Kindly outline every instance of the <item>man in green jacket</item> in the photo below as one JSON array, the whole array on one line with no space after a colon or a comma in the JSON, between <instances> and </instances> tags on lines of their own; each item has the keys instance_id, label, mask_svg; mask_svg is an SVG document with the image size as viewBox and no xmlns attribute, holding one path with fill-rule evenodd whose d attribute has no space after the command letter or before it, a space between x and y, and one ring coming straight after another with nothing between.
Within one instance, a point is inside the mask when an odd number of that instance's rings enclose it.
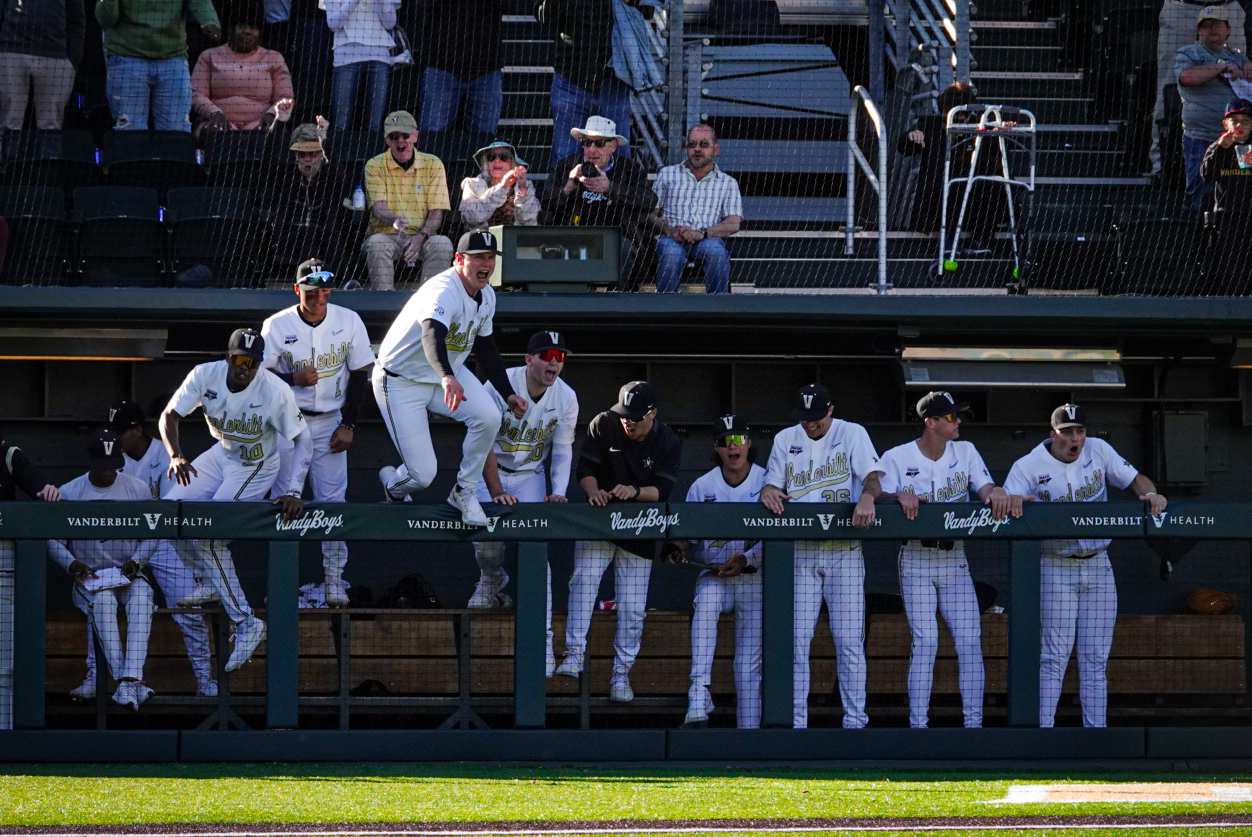
<instances>
[{"instance_id":1,"label":"man in green jacket","mask_svg":"<svg viewBox=\"0 0 1252 837\"><path fill-rule=\"evenodd\" d=\"M194 17L207 37L214 41L221 40L220 22L210 0L97 0L95 15L104 32L107 69L106 90L117 130L147 130L150 116L155 130L191 131L189 116L192 99L185 27L188 12Z\"/></svg>"}]
</instances>

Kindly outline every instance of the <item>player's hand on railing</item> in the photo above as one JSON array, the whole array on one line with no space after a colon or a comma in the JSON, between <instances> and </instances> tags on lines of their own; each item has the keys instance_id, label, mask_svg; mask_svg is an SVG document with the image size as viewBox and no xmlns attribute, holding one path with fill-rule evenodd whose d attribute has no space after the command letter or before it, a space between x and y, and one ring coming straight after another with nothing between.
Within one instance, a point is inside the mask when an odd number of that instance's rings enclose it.
<instances>
[{"instance_id":1,"label":"player's hand on railing","mask_svg":"<svg viewBox=\"0 0 1252 837\"><path fill-rule=\"evenodd\" d=\"M545 497L545 502L554 503L568 503L568 499L566 496L558 494L550 494Z\"/></svg>"},{"instance_id":2,"label":"player's hand on railing","mask_svg":"<svg viewBox=\"0 0 1252 837\"><path fill-rule=\"evenodd\" d=\"M516 496L506 492L502 492L492 497L492 502L503 505L514 505L520 502Z\"/></svg>"},{"instance_id":3,"label":"player's hand on railing","mask_svg":"<svg viewBox=\"0 0 1252 837\"><path fill-rule=\"evenodd\" d=\"M855 528L867 528L873 524L876 516L874 498L868 494L862 494L854 509L852 523Z\"/></svg>"},{"instance_id":4,"label":"player's hand on railing","mask_svg":"<svg viewBox=\"0 0 1252 837\"><path fill-rule=\"evenodd\" d=\"M282 516L285 521L291 521L297 519L303 515L303 502L301 498L290 494L285 494L273 500L273 504L280 506Z\"/></svg>"},{"instance_id":5,"label":"player's hand on railing","mask_svg":"<svg viewBox=\"0 0 1252 837\"><path fill-rule=\"evenodd\" d=\"M62 500L62 496L58 487L48 483L40 491L35 494L36 498L43 501L54 502Z\"/></svg>"},{"instance_id":6,"label":"player's hand on railing","mask_svg":"<svg viewBox=\"0 0 1252 837\"><path fill-rule=\"evenodd\" d=\"M904 513L906 520L915 520L918 514L919 508L921 503L926 501L926 499L915 494L909 493L899 493L896 498Z\"/></svg>"},{"instance_id":7,"label":"player's hand on railing","mask_svg":"<svg viewBox=\"0 0 1252 837\"><path fill-rule=\"evenodd\" d=\"M994 486L983 504L991 506L992 516L994 520L1003 520L1006 516L1012 512L1012 504L1009 496L1001 486ZM1021 511L1019 502L1017 513L1013 516L1020 517Z\"/></svg>"},{"instance_id":8,"label":"player's hand on railing","mask_svg":"<svg viewBox=\"0 0 1252 837\"><path fill-rule=\"evenodd\" d=\"M790 500L791 496L775 486L767 485L761 490L761 502L768 509L777 515L782 515L784 508L784 501Z\"/></svg>"}]
</instances>

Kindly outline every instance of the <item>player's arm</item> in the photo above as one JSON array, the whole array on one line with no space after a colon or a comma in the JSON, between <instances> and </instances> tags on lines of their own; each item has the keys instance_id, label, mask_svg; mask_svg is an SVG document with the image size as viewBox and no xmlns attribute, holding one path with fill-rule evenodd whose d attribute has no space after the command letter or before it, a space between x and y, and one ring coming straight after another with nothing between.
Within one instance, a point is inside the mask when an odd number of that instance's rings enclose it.
<instances>
[{"instance_id":1,"label":"player's arm","mask_svg":"<svg viewBox=\"0 0 1252 837\"><path fill-rule=\"evenodd\" d=\"M170 459L167 475L181 485L188 485L192 477L197 475L195 468L183 455L180 444L180 423L182 416L171 407L167 407L162 413L158 421L159 430L163 444Z\"/></svg>"},{"instance_id":2,"label":"player's arm","mask_svg":"<svg viewBox=\"0 0 1252 837\"><path fill-rule=\"evenodd\" d=\"M1156 492L1156 488L1152 480L1142 473L1138 473L1131 482L1129 487L1141 501L1150 503L1151 514L1162 514L1167 506L1167 497Z\"/></svg>"},{"instance_id":3,"label":"player's arm","mask_svg":"<svg viewBox=\"0 0 1252 837\"><path fill-rule=\"evenodd\" d=\"M56 486L45 480L34 464L19 447L10 447L8 455L13 479L15 484L31 497L37 500L48 501L58 501L62 499L60 491Z\"/></svg>"},{"instance_id":4,"label":"player's arm","mask_svg":"<svg viewBox=\"0 0 1252 837\"><path fill-rule=\"evenodd\" d=\"M579 479L580 487L586 495L590 505L597 506L604 506L612 499L612 495L607 491L600 488L597 478L593 474Z\"/></svg>"},{"instance_id":5,"label":"player's arm","mask_svg":"<svg viewBox=\"0 0 1252 837\"><path fill-rule=\"evenodd\" d=\"M491 383L499 395L508 405L509 411L516 417L520 419L524 417L528 405L525 399L515 393L507 376L505 365L493 337L480 335L475 338L474 353L480 364L480 370Z\"/></svg>"},{"instance_id":6,"label":"player's arm","mask_svg":"<svg viewBox=\"0 0 1252 837\"><path fill-rule=\"evenodd\" d=\"M580 487L587 497L589 504L596 506L604 506L612 499L610 494L600 487L597 474L603 458L604 449L608 446L601 429L601 416L596 416L589 425L587 434L583 442L576 473Z\"/></svg>"},{"instance_id":7,"label":"player's arm","mask_svg":"<svg viewBox=\"0 0 1252 837\"><path fill-rule=\"evenodd\" d=\"M552 493L545 498L545 502L567 502L566 492L569 483L573 454L572 443L555 443L552 449L550 471Z\"/></svg>"},{"instance_id":8,"label":"player's arm","mask_svg":"<svg viewBox=\"0 0 1252 837\"><path fill-rule=\"evenodd\" d=\"M484 465L483 475L489 494L494 502L506 505L512 505L519 502L517 497L505 492L499 477L499 468L495 450L493 446Z\"/></svg>"},{"instance_id":9,"label":"player's arm","mask_svg":"<svg viewBox=\"0 0 1252 837\"><path fill-rule=\"evenodd\" d=\"M879 478L880 471L875 470L865 477L862 484L862 493L853 511L853 525L857 528L866 528L872 525L876 517L875 508L876 499L881 493L881 488Z\"/></svg>"},{"instance_id":10,"label":"player's arm","mask_svg":"<svg viewBox=\"0 0 1252 837\"><path fill-rule=\"evenodd\" d=\"M330 451L334 453L345 452L350 448L354 440L355 425L365 393L369 386L368 380L372 363L360 369L350 370L345 395L345 400L340 410L340 422L332 434L329 445Z\"/></svg>"},{"instance_id":11,"label":"player's arm","mask_svg":"<svg viewBox=\"0 0 1252 837\"><path fill-rule=\"evenodd\" d=\"M294 520L302 516L303 512L302 492L310 465L313 451L312 433L301 417L299 424L301 429L291 440L293 444L290 476L282 494L274 499L272 503L279 506L284 520ZM300 415L297 408L296 416Z\"/></svg>"},{"instance_id":12,"label":"player's arm","mask_svg":"<svg viewBox=\"0 0 1252 837\"><path fill-rule=\"evenodd\" d=\"M456 379L447 350L446 341L448 330L447 325L432 318L423 321L422 341L423 351L427 362L441 377L441 384L445 394L444 401L454 412L464 398L464 389Z\"/></svg>"},{"instance_id":13,"label":"player's arm","mask_svg":"<svg viewBox=\"0 0 1252 837\"><path fill-rule=\"evenodd\" d=\"M1020 517L1022 513L1022 497L1008 494L1003 488L992 483L987 483L980 487L976 493L983 503L991 507L993 519L1002 520L1007 516Z\"/></svg>"}]
</instances>

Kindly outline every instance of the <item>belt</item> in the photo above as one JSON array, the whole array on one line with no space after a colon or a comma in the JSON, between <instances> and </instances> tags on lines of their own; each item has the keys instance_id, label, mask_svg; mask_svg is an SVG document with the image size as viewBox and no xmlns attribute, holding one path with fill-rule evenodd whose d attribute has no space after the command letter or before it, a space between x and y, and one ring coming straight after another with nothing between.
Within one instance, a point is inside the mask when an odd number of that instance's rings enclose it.
<instances>
[{"instance_id":1,"label":"belt","mask_svg":"<svg viewBox=\"0 0 1252 837\"><path fill-rule=\"evenodd\" d=\"M1093 553L1089 554L1082 555L1076 554L1072 554L1064 557L1068 559L1081 560L1089 560L1095 557L1099 553Z\"/></svg>"},{"instance_id":2,"label":"belt","mask_svg":"<svg viewBox=\"0 0 1252 837\"><path fill-rule=\"evenodd\" d=\"M401 376L384 367L383 370L385 374L391 377L399 377Z\"/></svg>"},{"instance_id":3,"label":"belt","mask_svg":"<svg viewBox=\"0 0 1252 837\"><path fill-rule=\"evenodd\" d=\"M327 414L325 411L316 411L301 409L302 416L311 417L315 417Z\"/></svg>"},{"instance_id":4,"label":"belt","mask_svg":"<svg viewBox=\"0 0 1252 837\"><path fill-rule=\"evenodd\" d=\"M922 547L946 551L954 550L956 546L956 541L947 539L920 539L919 542ZM907 545L910 541L904 540L901 544Z\"/></svg>"}]
</instances>

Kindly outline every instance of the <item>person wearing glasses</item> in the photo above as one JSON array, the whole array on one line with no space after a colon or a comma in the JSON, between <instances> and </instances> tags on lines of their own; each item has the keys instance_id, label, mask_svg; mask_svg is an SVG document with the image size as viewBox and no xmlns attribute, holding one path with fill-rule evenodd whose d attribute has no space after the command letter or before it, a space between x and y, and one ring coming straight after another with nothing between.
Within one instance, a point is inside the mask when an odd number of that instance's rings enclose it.
<instances>
[{"instance_id":1,"label":"person wearing glasses","mask_svg":"<svg viewBox=\"0 0 1252 837\"><path fill-rule=\"evenodd\" d=\"M647 381L633 381L621 387L616 405L592 418L582 447L576 473L590 506L613 506L613 520L630 518L640 513L619 504L667 502L675 484L681 457L681 438L658 418L655 388ZM574 551L574 571L570 581L564 659L555 674L576 679L583 672L592 611L602 576L611 562L615 566L616 632L609 700L627 703L635 698L628 676L640 650L652 564L658 553L659 541L647 539L578 541Z\"/></svg>"},{"instance_id":2,"label":"person wearing glasses","mask_svg":"<svg viewBox=\"0 0 1252 837\"><path fill-rule=\"evenodd\" d=\"M515 147L508 142L497 140L475 152L474 159L482 172L476 177L467 177L461 182L462 195L458 210L466 230L481 227L486 228L498 225L537 226L541 207L534 184L529 181L528 164L517 155Z\"/></svg>"},{"instance_id":3,"label":"person wearing glasses","mask_svg":"<svg viewBox=\"0 0 1252 837\"><path fill-rule=\"evenodd\" d=\"M261 331L265 347L263 365L290 386L311 434L312 454L308 474L313 499L317 502L345 502L348 477L347 451L353 445L356 420L369 385L369 372L375 360L366 328L356 311L328 303L337 280L321 261L312 257L298 267L293 289L299 302L264 320ZM347 560L347 544L342 541L323 541L324 599L329 607L344 607L349 601L343 575ZM279 494L288 484L294 448L287 440L278 438L281 462L272 493Z\"/></svg>"},{"instance_id":4,"label":"person wearing glasses","mask_svg":"<svg viewBox=\"0 0 1252 837\"><path fill-rule=\"evenodd\" d=\"M301 496L312 453L311 435L291 388L261 366L265 356L265 340L258 331L242 327L230 335L227 359L199 364L191 370L160 416L159 429L169 460L168 476L176 483L164 497L173 501L260 501L267 497L280 469L279 436L294 444L291 471L281 496L273 500L285 520L295 520L304 513ZM174 541L174 547L194 576L210 585L234 626L233 648L224 670L233 671L248 661L265 636L265 623L255 616L246 599L234 567L228 541L212 539ZM201 407L209 430L218 442L190 462L184 454L180 442L180 420Z\"/></svg>"},{"instance_id":5,"label":"person wearing glasses","mask_svg":"<svg viewBox=\"0 0 1252 837\"><path fill-rule=\"evenodd\" d=\"M478 487L479 501L511 505L521 502L566 503L572 462L572 449L579 408L576 392L560 378L568 353L563 333L555 331L538 331L529 338L523 365L506 370L513 391L527 400L526 411L520 419L509 411L506 404L490 381L485 385L504 415ZM474 549L481 576L467 606L470 610L509 607L512 599L503 591L510 580L503 567L504 542L474 542ZM548 567L546 676L552 677L555 666L551 620L551 571Z\"/></svg>"},{"instance_id":6,"label":"person wearing glasses","mask_svg":"<svg viewBox=\"0 0 1252 837\"><path fill-rule=\"evenodd\" d=\"M640 165L617 153L628 142L618 131L616 123L602 116L590 116L584 128L572 128L570 134L581 143L581 150L558 160L548 178L544 197L542 222L546 225L569 226L618 226L622 232L621 272L624 290L638 287L633 275L639 248L650 239L656 196L649 187L646 171Z\"/></svg>"},{"instance_id":7,"label":"person wearing glasses","mask_svg":"<svg viewBox=\"0 0 1252 837\"><path fill-rule=\"evenodd\" d=\"M445 167L438 158L415 150L419 134L415 118L407 111L394 111L383 120L383 129L388 149L365 164L365 190L371 217L370 232L363 245L371 287L378 290L393 290L396 263L402 262L411 267L421 262L420 283L449 269L453 258L453 244L448 237L437 234L450 207Z\"/></svg>"},{"instance_id":8,"label":"person wearing glasses","mask_svg":"<svg viewBox=\"0 0 1252 837\"><path fill-rule=\"evenodd\" d=\"M908 684L910 726L915 729L926 729L939 637L936 609L940 611L953 638L959 666L959 681L965 729L982 727L985 677L981 645L981 614L961 540L911 539L904 541L898 558L901 590L912 637ZM962 421L970 408L946 392L930 392L917 402L916 411L923 424L921 438L888 450L880 460L882 493L877 502L899 502L907 520L915 520L921 503L967 502L972 494L991 507L993 519L1022 516L1022 498L1010 496L993 482L974 444L959 440Z\"/></svg>"},{"instance_id":9,"label":"person wearing glasses","mask_svg":"<svg viewBox=\"0 0 1252 837\"><path fill-rule=\"evenodd\" d=\"M690 259L703 268L707 293L728 293L730 289L730 257L724 240L738 231L743 219L742 199L737 181L718 167L716 161L720 148L716 131L702 122L689 131L686 144L687 161L660 169L653 186L658 202L661 224L656 250L658 261L656 281L657 292L677 292L683 269Z\"/></svg>"}]
</instances>

